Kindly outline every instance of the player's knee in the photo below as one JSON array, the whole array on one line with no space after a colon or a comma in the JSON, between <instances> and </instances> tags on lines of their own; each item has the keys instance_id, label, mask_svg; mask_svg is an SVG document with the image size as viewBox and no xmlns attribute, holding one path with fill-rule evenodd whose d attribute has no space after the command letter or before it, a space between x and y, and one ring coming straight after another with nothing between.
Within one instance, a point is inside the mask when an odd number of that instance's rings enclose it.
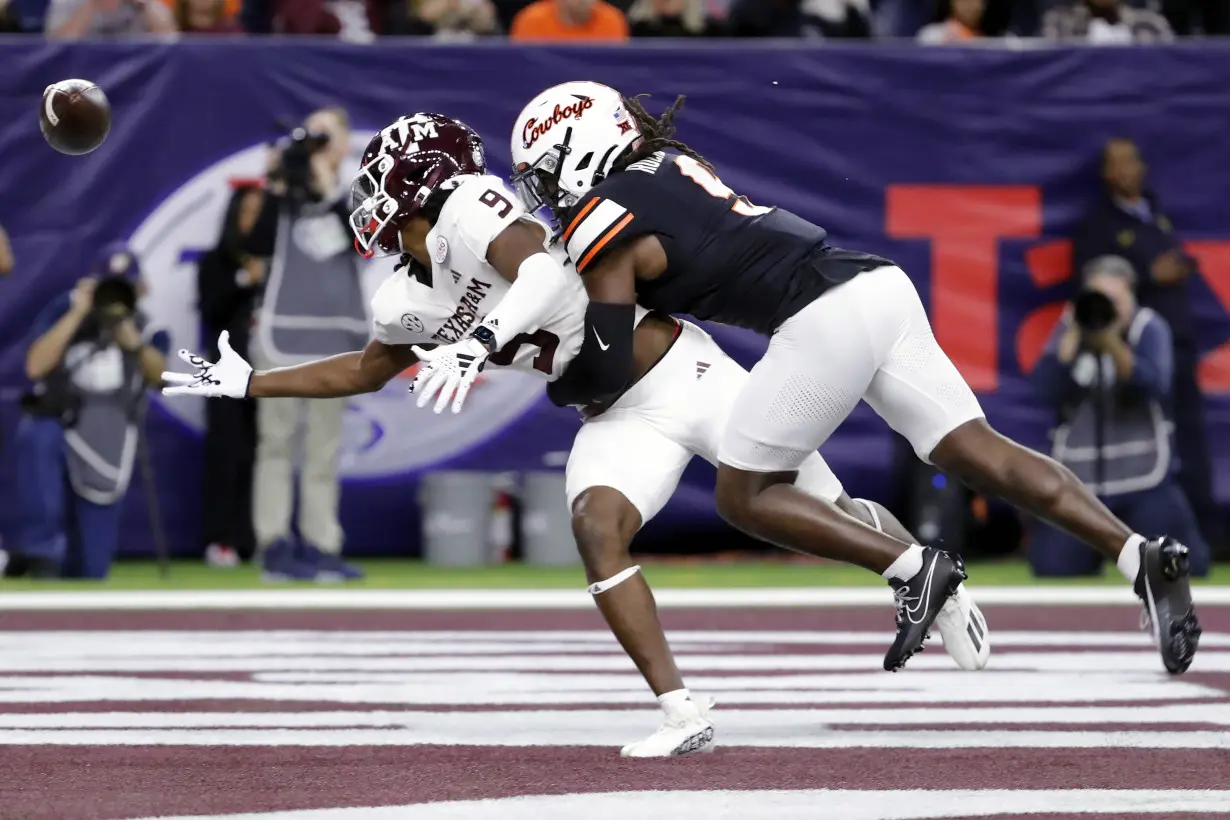
<instances>
[{"instance_id":1,"label":"player's knee","mask_svg":"<svg viewBox=\"0 0 1230 820\"><path fill-rule=\"evenodd\" d=\"M594 503L583 494L574 505L571 523L576 544L588 577L592 581L608 578L627 568L630 560L628 547L627 526L618 510L609 505Z\"/></svg>"},{"instance_id":2,"label":"player's knee","mask_svg":"<svg viewBox=\"0 0 1230 820\"><path fill-rule=\"evenodd\" d=\"M764 489L764 485L753 478L757 475L731 469L727 474L727 469L724 465L719 471L715 494L715 502L718 513L729 525L745 533L756 536L760 528L760 521L763 514L761 504L757 502L759 494Z\"/></svg>"}]
</instances>

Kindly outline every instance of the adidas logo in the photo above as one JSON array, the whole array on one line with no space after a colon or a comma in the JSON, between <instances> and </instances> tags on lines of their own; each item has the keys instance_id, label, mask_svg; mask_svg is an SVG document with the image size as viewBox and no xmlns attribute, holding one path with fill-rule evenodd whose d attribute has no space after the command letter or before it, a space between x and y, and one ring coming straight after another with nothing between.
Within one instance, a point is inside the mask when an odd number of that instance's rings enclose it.
<instances>
[{"instance_id":1,"label":"adidas logo","mask_svg":"<svg viewBox=\"0 0 1230 820\"><path fill-rule=\"evenodd\" d=\"M709 363L697 361L696 366L696 371L697 375L696 377L698 380L706 373L710 366Z\"/></svg>"},{"instance_id":2,"label":"adidas logo","mask_svg":"<svg viewBox=\"0 0 1230 820\"><path fill-rule=\"evenodd\" d=\"M461 277L460 273L454 270L450 270L454 284L458 283Z\"/></svg>"}]
</instances>

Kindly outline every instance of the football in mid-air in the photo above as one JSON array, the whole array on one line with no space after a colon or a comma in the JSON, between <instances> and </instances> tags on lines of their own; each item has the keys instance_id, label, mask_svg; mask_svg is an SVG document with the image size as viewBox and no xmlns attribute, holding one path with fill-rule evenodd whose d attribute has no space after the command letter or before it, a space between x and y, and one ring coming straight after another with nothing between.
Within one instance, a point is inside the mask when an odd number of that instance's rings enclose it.
<instances>
[{"instance_id":1,"label":"football in mid-air","mask_svg":"<svg viewBox=\"0 0 1230 820\"><path fill-rule=\"evenodd\" d=\"M67 79L48 86L44 93L40 115L40 127L45 140L58 152L69 155L84 155L98 148L107 137L111 124L111 107L103 91L95 83L80 79Z\"/></svg>"}]
</instances>

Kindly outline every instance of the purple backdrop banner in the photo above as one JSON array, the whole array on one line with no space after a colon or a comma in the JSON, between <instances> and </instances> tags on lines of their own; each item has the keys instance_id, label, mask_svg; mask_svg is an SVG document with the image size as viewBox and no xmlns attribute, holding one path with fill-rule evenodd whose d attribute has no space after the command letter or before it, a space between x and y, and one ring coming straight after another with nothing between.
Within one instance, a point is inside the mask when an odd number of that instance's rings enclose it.
<instances>
[{"instance_id":1,"label":"purple backdrop banner","mask_svg":"<svg viewBox=\"0 0 1230 820\"><path fill-rule=\"evenodd\" d=\"M928 303L941 341L982 396L991 421L1021 440L1042 447L1049 415L1037 406L1024 379L1069 284L1066 233L1095 193L1098 149L1107 136L1124 134L1139 140L1168 214L1203 266L1203 278L1193 284L1218 472L1230 461L1230 335L1225 306L1230 300L1230 170L1222 147L1230 122L1230 49L1215 46L1026 52L949 49L746 46L611 48L438 47L403 41L362 47L300 41L188 42L173 44L57 44L11 39L0 44L0 222L12 237L18 270L0 286L0 375L6 438L16 418L25 342L34 315L81 276L98 247L124 237L139 250L151 289L145 308L179 348L200 343L194 307L195 258L215 241L231 180L259 175L275 119L294 120L323 105L342 104L353 116L357 143L398 114L431 109L464 119L485 137L496 170L505 169L514 115L537 90L568 79L595 79L666 104L677 94L689 95L678 134L716 164L726 184L758 203L783 206L828 228L835 242L891 256L913 275ZM438 419L404 401L404 381L354 403L346 423L343 510L349 549L359 553L409 553L418 550L416 488L421 471L441 466L514 471L560 467L578 420L546 403L540 384L518 374L496 373L476 390L465 419ZM200 406L156 401L149 430L163 511L176 552L200 550ZM102 86L114 104L113 132L104 147L87 157L62 157L43 144L36 119L43 87L68 76L88 78ZM882 498L893 452L887 427L862 407L823 450L853 492ZM693 468L656 528L712 526L711 469ZM151 548L139 481L127 502L125 550L142 554ZM755 361L765 342L751 334L716 327L717 338L743 363ZM0 522L9 531L16 517L12 467L5 467Z\"/></svg>"}]
</instances>

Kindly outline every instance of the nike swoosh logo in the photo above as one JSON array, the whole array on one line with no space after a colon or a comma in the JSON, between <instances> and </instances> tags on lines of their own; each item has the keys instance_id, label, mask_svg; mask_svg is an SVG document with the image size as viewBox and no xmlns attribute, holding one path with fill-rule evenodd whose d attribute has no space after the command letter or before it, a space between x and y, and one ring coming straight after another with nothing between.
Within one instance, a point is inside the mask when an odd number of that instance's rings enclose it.
<instances>
[{"instance_id":1,"label":"nike swoosh logo","mask_svg":"<svg viewBox=\"0 0 1230 820\"><path fill-rule=\"evenodd\" d=\"M609 348L609 344L603 343L596 329L591 325L595 339L602 350L605 351Z\"/></svg>"},{"instance_id":2,"label":"nike swoosh logo","mask_svg":"<svg viewBox=\"0 0 1230 820\"><path fill-rule=\"evenodd\" d=\"M926 603L929 598L934 573L937 560L937 556L932 555L930 565L927 569L927 575L917 601L917 605L913 607L907 607L906 612L907 616L912 623L921 623L925 618L927 614L927 610ZM916 618L915 614L921 612L921 617Z\"/></svg>"}]
</instances>

